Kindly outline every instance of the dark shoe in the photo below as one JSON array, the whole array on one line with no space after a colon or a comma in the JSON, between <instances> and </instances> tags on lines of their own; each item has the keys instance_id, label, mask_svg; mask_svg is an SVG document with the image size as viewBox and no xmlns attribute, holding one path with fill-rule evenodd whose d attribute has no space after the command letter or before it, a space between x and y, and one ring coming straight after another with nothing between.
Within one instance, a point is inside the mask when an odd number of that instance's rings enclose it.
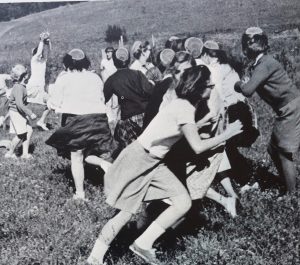
<instances>
[{"instance_id":1,"label":"dark shoe","mask_svg":"<svg viewBox=\"0 0 300 265\"><path fill-rule=\"evenodd\" d=\"M141 249L143 248L138 247L136 243L134 242L129 248L130 250L143 259L147 262L152 265L161 265L162 263L156 258L155 249L153 248L149 250Z\"/></svg>"}]
</instances>

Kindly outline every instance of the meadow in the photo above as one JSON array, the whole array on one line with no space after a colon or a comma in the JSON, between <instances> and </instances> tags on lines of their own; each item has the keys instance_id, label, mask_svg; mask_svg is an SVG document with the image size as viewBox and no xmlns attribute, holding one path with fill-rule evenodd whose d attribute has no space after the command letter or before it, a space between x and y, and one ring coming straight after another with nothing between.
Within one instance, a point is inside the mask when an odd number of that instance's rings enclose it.
<instances>
[{"instance_id":1,"label":"meadow","mask_svg":"<svg viewBox=\"0 0 300 265\"><path fill-rule=\"evenodd\" d=\"M94 2L62 7L32 15L9 22L0 23L0 73L7 72L14 63L19 62L29 65L31 50L36 44L39 33L46 28L50 31L53 42L53 50L48 65L47 80L52 83L61 69L61 59L64 53L73 47L82 47L92 60L92 68L98 72L101 58L101 49L106 47L104 32L108 24L117 24L125 27L128 35L128 46L136 39L150 39L152 34L157 38L158 46L162 46L170 35L187 36L199 36L204 40L213 39L221 43L226 50L237 60L241 59L240 37L243 30L250 25L259 25L265 28L270 37L271 51L284 66L295 83L300 89L300 1L245 1L231 0L225 1L213 0L195 1L158 1L124 0L99 3ZM103 193L103 173L100 169L87 166L85 187L89 201L85 202L71 200L74 190L69 161L58 157L54 149L44 143L59 124L59 117L52 112L47 123L52 127L49 132L40 131L34 126L31 150L35 159L29 161L4 159L5 149L0 150L0 265L83 265L103 224L115 213L106 203ZM250 174L246 176L235 176L234 185L238 192L242 184L241 179L246 179L252 184L257 181L261 188L241 195L237 218L233 219L216 204L207 200L197 201L185 221L174 231L168 231L155 245L160 252L159 257L165 264L252 265L291 265L300 264L300 211L299 175L298 180L298 190L294 195L282 196L274 180L277 173L266 151L274 116L271 109L255 95L251 100L256 111L261 135L251 148L241 148L241 152L246 158L251 169ZM115 241L107 256L108 264L144 264L128 250L128 246L140 232L134 227L134 222L139 220L139 214ZM12 138L8 131L0 130L0 139ZM31 105L32 109L40 115L42 111L41 106ZM295 159L300 173L300 159L299 154ZM217 184L218 191L224 192Z\"/></svg>"}]
</instances>

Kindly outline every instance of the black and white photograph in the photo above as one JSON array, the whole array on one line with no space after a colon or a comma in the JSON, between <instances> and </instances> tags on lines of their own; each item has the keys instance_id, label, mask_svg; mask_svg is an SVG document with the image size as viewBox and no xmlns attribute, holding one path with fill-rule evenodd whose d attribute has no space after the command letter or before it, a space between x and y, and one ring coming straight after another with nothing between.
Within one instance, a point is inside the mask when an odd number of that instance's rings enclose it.
<instances>
[{"instance_id":1,"label":"black and white photograph","mask_svg":"<svg viewBox=\"0 0 300 265\"><path fill-rule=\"evenodd\" d=\"M270 265L300 265L300 0L106 0L72 1L12 0L0 2L0 265Z\"/></svg>"}]
</instances>

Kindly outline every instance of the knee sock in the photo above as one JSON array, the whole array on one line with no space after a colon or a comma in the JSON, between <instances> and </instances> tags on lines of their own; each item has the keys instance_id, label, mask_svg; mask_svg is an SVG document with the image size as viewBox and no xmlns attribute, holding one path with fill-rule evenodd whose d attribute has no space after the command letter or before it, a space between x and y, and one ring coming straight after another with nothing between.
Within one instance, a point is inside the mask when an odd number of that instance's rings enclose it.
<instances>
[{"instance_id":1,"label":"knee sock","mask_svg":"<svg viewBox=\"0 0 300 265\"><path fill-rule=\"evenodd\" d=\"M109 246L104 243L105 242L100 239L102 238L98 238L95 243L91 253L89 257L88 258L87 262L90 264L103 264L104 255L105 255L109 247Z\"/></svg>"},{"instance_id":2,"label":"knee sock","mask_svg":"<svg viewBox=\"0 0 300 265\"><path fill-rule=\"evenodd\" d=\"M151 224L140 237L135 240L135 242L140 248L145 249L151 249L156 239L162 235L165 231L166 230L159 225L159 224L154 221Z\"/></svg>"}]
</instances>

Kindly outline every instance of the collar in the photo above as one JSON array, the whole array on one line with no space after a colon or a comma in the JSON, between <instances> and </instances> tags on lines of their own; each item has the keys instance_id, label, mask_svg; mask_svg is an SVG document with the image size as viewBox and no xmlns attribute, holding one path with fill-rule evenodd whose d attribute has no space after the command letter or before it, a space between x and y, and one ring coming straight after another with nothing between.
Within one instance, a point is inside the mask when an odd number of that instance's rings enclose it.
<instances>
[{"instance_id":1,"label":"collar","mask_svg":"<svg viewBox=\"0 0 300 265\"><path fill-rule=\"evenodd\" d=\"M169 74L164 75L163 80L168 78L171 77L172 77L172 75L168 73Z\"/></svg>"},{"instance_id":2,"label":"collar","mask_svg":"<svg viewBox=\"0 0 300 265\"><path fill-rule=\"evenodd\" d=\"M256 66L258 62L263 56L265 54L262 53L260 54L256 57L256 59L253 65L254 66Z\"/></svg>"}]
</instances>

